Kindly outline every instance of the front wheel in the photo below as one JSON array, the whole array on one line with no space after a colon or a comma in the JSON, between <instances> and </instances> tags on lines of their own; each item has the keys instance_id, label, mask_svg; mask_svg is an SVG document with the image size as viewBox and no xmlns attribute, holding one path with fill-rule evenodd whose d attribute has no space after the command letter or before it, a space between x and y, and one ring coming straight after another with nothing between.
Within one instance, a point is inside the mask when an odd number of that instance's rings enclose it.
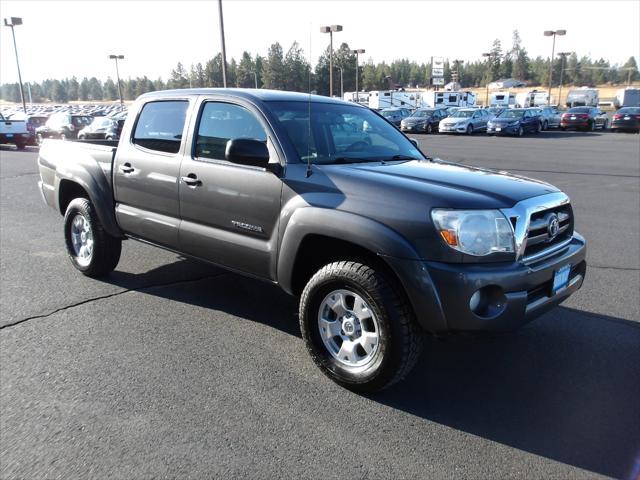
<instances>
[{"instance_id":1,"label":"front wheel","mask_svg":"<svg viewBox=\"0 0 640 480\"><path fill-rule=\"evenodd\" d=\"M103 228L90 201L84 198L75 198L68 206L65 214L64 227L66 247L71 261L75 268L90 277L100 277L114 270L118 263L121 252L121 240L109 235Z\"/></svg>"},{"instance_id":2,"label":"front wheel","mask_svg":"<svg viewBox=\"0 0 640 480\"><path fill-rule=\"evenodd\" d=\"M549 126L547 121L545 121L542 128L544 130L548 130Z\"/></svg>"},{"instance_id":3,"label":"front wheel","mask_svg":"<svg viewBox=\"0 0 640 480\"><path fill-rule=\"evenodd\" d=\"M517 133L518 138L519 137L522 137L524 134L524 130L522 126L519 126Z\"/></svg>"},{"instance_id":4,"label":"front wheel","mask_svg":"<svg viewBox=\"0 0 640 480\"><path fill-rule=\"evenodd\" d=\"M41 146L44 141L44 138L42 134L40 133L38 133L36 137L37 145L40 146Z\"/></svg>"},{"instance_id":5,"label":"front wheel","mask_svg":"<svg viewBox=\"0 0 640 480\"><path fill-rule=\"evenodd\" d=\"M406 298L386 274L367 265L353 261L341 261L326 265L313 276L306 286L301 297L299 316L302 335L312 359L325 375L344 387L357 392L371 392L383 389L401 380L411 371L419 356L422 346L422 335Z\"/></svg>"},{"instance_id":6,"label":"front wheel","mask_svg":"<svg viewBox=\"0 0 640 480\"><path fill-rule=\"evenodd\" d=\"M433 133L433 128L431 123L428 123L426 129L426 133L429 134Z\"/></svg>"},{"instance_id":7,"label":"front wheel","mask_svg":"<svg viewBox=\"0 0 640 480\"><path fill-rule=\"evenodd\" d=\"M467 135L469 135L473 134L473 130L474 130L472 125L470 123L467 127L466 131Z\"/></svg>"},{"instance_id":8,"label":"front wheel","mask_svg":"<svg viewBox=\"0 0 640 480\"><path fill-rule=\"evenodd\" d=\"M606 119L602 126L602 129L603 131L607 130L608 126L608 122Z\"/></svg>"}]
</instances>

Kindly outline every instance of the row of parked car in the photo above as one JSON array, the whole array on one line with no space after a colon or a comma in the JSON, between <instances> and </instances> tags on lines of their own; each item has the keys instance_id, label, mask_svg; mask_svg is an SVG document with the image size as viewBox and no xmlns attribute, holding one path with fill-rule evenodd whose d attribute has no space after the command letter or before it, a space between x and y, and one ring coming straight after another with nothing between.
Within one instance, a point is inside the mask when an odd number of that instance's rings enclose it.
<instances>
[{"instance_id":1,"label":"row of parked car","mask_svg":"<svg viewBox=\"0 0 640 480\"><path fill-rule=\"evenodd\" d=\"M89 106L58 108L40 106L28 109L26 115L22 110L3 114L0 120L3 129L12 131L2 135L2 143L13 143L20 149L28 145L41 144L46 138L67 139L91 139L118 140L127 112L122 106Z\"/></svg>"},{"instance_id":2,"label":"row of parked car","mask_svg":"<svg viewBox=\"0 0 640 480\"><path fill-rule=\"evenodd\" d=\"M490 107L486 109L477 107L421 108L412 111L406 108L387 108L379 112L382 116L405 132L416 133L449 133L472 134L478 132L485 132L490 135L505 135L522 136L527 133L534 133L553 128L592 131L597 129L617 131L626 130L640 132L640 107L625 107L619 110L609 119L607 113L596 107L583 106L575 107L563 112L552 106L547 107L513 108Z\"/></svg>"}]
</instances>

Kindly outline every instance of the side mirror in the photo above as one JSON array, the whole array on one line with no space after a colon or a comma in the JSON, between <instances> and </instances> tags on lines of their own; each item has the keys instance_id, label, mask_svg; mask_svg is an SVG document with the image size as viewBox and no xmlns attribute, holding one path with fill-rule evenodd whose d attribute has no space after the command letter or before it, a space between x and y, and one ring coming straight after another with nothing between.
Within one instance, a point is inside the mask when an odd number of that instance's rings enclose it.
<instances>
[{"instance_id":1,"label":"side mirror","mask_svg":"<svg viewBox=\"0 0 640 480\"><path fill-rule=\"evenodd\" d=\"M267 168L269 161L269 154L268 149L265 143L257 140L249 139L232 139L227 141L225 153L225 159L230 162L243 165Z\"/></svg>"},{"instance_id":2,"label":"side mirror","mask_svg":"<svg viewBox=\"0 0 640 480\"><path fill-rule=\"evenodd\" d=\"M411 138L409 139L412 144L417 148L419 148L419 144L417 140L413 138Z\"/></svg>"}]
</instances>

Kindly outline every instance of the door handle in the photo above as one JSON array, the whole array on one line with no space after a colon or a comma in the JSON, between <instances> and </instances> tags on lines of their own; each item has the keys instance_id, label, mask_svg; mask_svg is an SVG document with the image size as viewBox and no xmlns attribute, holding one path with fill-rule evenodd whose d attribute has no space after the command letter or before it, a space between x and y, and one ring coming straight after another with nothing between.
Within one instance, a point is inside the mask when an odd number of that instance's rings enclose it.
<instances>
[{"instance_id":1,"label":"door handle","mask_svg":"<svg viewBox=\"0 0 640 480\"><path fill-rule=\"evenodd\" d=\"M182 182L183 182L189 186L195 187L198 186L202 185L202 182L198 179L196 175L192 173L191 173L186 176L182 176L181 178Z\"/></svg>"},{"instance_id":2,"label":"door handle","mask_svg":"<svg viewBox=\"0 0 640 480\"><path fill-rule=\"evenodd\" d=\"M131 173L135 170L134 169L131 165L131 164L127 162L120 166L120 170L121 172L126 174Z\"/></svg>"}]
</instances>

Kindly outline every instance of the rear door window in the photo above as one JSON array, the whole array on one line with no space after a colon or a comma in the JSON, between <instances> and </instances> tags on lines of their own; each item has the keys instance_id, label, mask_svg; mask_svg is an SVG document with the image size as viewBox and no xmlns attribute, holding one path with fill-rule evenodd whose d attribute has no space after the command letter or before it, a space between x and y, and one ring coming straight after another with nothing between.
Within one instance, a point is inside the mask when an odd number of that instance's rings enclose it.
<instances>
[{"instance_id":1,"label":"rear door window","mask_svg":"<svg viewBox=\"0 0 640 480\"><path fill-rule=\"evenodd\" d=\"M179 151L182 138L188 104L187 100L179 100L177 101L158 101L145 104L138 118L132 140L133 143L145 148L156 151L175 154Z\"/></svg>"}]
</instances>

